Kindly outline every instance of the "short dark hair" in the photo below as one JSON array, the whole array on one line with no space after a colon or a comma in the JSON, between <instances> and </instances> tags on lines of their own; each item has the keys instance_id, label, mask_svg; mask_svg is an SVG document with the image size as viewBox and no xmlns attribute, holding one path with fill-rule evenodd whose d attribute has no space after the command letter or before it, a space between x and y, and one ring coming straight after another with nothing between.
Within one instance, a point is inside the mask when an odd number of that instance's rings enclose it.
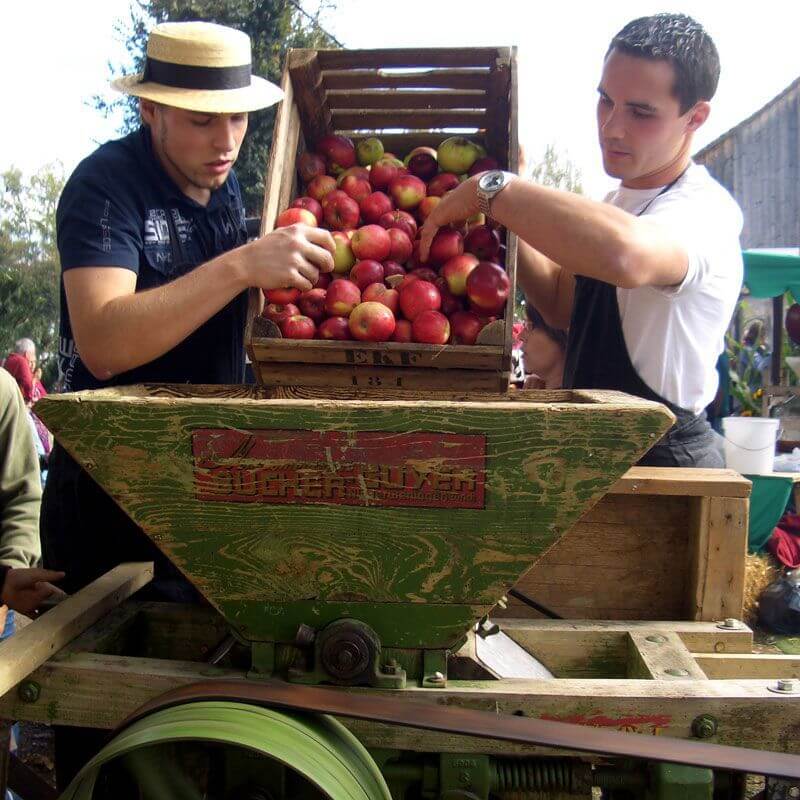
<instances>
[{"instance_id":1,"label":"short dark hair","mask_svg":"<svg viewBox=\"0 0 800 800\"><path fill-rule=\"evenodd\" d=\"M547 324L542 316L532 304L525 302L524 308L527 319L531 324L533 328L537 328L543 331L547 336L564 350L566 350L567 342L567 331L554 328Z\"/></svg>"},{"instance_id":2,"label":"short dark hair","mask_svg":"<svg viewBox=\"0 0 800 800\"><path fill-rule=\"evenodd\" d=\"M613 49L631 56L654 60L666 60L673 66L676 77L673 93L679 101L681 114L685 113L700 100L710 100L716 92L720 72L719 55L713 40L701 25L689 16L681 14L660 13L652 16L638 18L628 23L611 41L606 58Z\"/></svg>"}]
</instances>

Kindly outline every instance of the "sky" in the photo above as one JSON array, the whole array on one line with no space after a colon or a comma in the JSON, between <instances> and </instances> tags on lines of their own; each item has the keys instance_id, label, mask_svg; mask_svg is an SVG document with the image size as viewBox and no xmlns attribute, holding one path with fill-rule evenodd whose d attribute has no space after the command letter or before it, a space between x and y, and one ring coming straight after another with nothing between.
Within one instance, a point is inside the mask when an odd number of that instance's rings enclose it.
<instances>
[{"instance_id":1,"label":"sky","mask_svg":"<svg viewBox=\"0 0 800 800\"><path fill-rule=\"evenodd\" d=\"M795 0L761 0L757 5L730 0L689 0L668 4L639 0L617 0L613 4L587 1L493 0L489 3L470 0L409 0L388 4L367 0L338 0L335 9L323 9L321 20L324 27L349 48L428 46L518 46L520 137L532 161L551 143L581 170L585 191L599 198L614 184L601 170L595 123L596 89L603 57L610 38L631 18L660 11L678 11L692 15L706 27L718 46L723 70L709 120L695 138L695 151L712 141L764 105L800 75L800 4ZM110 61L120 63L125 57L124 45L114 25L127 17L129 0L28 0L3 8L4 34L0 57L5 115L0 130L0 172L14 165L28 174L49 163L61 161L67 174L101 142L116 135L117 120L105 119L88 105L93 94L115 95L107 88ZM318 0L302 0L306 10L315 11Z\"/></svg>"}]
</instances>

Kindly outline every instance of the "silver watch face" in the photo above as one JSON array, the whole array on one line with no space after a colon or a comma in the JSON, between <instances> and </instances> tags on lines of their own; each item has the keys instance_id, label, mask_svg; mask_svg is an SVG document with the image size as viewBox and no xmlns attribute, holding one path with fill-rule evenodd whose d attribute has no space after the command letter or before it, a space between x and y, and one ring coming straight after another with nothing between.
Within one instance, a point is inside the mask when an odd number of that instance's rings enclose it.
<instances>
[{"instance_id":1,"label":"silver watch face","mask_svg":"<svg viewBox=\"0 0 800 800\"><path fill-rule=\"evenodd\" d=\"M495 170L487 173L480 179L480 186L484 191L489 192L495 191L503 186L505 182L505 177L502 171Z\"/></svg>"}]
</instances>

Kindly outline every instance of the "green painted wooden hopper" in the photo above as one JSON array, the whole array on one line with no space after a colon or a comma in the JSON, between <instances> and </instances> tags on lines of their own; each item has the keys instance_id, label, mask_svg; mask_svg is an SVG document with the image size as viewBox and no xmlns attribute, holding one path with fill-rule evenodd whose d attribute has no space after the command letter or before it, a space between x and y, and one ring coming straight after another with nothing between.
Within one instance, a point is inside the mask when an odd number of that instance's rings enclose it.
<instances>
[{"instance_id":1,"label":"green painted wooden hopper","mask_svg":"<svg viewBox=\"0 0 800 800\"><path fill-rule=\"evenodd\" d=\"M240 638L251 642L292 643L301 623L316 629L345 617L370 625L386 649L443 650L455 646L474 622L488 612L529 567L666 431L674 419L663 406L612 392L520 392L510 395L427 396L372 398L294 396L290 391L243 387L137 386L46 397L36 408L60 442L225 617Z\"/></svg>"}]
</instances>

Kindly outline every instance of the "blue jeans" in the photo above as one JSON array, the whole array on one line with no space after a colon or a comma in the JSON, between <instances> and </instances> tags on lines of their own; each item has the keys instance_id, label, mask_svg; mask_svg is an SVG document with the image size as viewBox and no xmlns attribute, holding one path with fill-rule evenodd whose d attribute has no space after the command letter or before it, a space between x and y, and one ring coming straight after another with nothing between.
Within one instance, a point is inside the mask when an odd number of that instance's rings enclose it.
<instances>
[{"instance_id":1,"label":"blue jeans","mask_svg":"<svg viewBox=\"0 0 800 800\"><path fill-rule=\"evenodd\" d=\"M15 633L15 615L13 610L9 609L7 611L5 623L0 639L3 640L9 637ZM16 724L12 726L12 735L11 748L12 752L16 750L19 739L19 726ZM18 796L7 788L5 800L21 800Z\"/></svg>"}]
</instances>

